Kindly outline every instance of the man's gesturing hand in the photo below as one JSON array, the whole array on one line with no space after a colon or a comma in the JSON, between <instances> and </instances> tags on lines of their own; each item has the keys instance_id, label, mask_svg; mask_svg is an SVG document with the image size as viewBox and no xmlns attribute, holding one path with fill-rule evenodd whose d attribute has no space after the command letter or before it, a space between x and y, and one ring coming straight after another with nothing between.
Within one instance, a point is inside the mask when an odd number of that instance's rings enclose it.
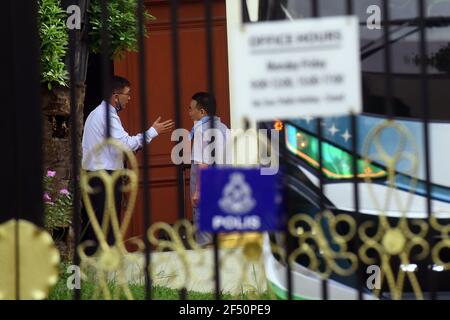
<instances>
[{"instance_id":1,"label":"man's gesturing hand","mask_svg":"<svg viewBox=\"0 0 450 320\"><path fill-rule=\"evenodd\" d=\"M171 119L161 122L160 123L161 117L158 117L152 126L157 132L159 134L165 133L173 129L174 127L174 123Z\"/></svg>"}]
</instances>

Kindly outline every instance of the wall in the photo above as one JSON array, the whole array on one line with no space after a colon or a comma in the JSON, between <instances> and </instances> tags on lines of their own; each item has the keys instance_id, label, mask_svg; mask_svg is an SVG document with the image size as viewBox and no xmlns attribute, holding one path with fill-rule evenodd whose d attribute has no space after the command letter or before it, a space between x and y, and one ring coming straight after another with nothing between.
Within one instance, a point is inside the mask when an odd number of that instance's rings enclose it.
<instances>
[{"instance_id":1,"label":"wall","mask_svg":"<svg viewBox=\"0 0 450 320\"><path fill-rule=\"evenodd\" d=\"M149 36L145 42L147 66L145 72L147 79L147 122L149 127L159 115L164 119L175 119L173 80L173 64L172 60L170 2L165 0L151 0L146 2L147 10L158 19L148 24ZM180 97L181 127L190 130L193 124L188 115L188 107L193 93L208 90L204 1L180 1L179 15ZM174 223L178 216L176 168L171 161L170 154L173 144L170 140L170 133L155 138L150 145L150 153L147 161L150 171L151 222L162 221ZM225 0L213 2L213 51L215 92L218 104L217 113L228 126L230 121L229 108L226 19ZM114 63L115 73L124 76L132 82L132 96L130 104L121 114L122 123L129 134L137 134L140 130L138 53L129 53L121 60ZM129 235L134 236L143 234L143 212L142 164L143 166L142 152L137 152L140 169L140 180L137 206ZM189 171L186 171L186 217L191 219L192 215L189 197Z\"/></svg>"}]
</instances>

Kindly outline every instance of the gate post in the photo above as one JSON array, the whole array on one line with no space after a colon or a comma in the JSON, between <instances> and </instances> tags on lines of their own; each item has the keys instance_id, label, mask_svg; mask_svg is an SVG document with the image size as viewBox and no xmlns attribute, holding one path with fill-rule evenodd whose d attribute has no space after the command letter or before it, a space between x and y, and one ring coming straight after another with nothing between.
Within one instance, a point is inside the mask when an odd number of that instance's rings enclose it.
<instances>
[{"instance_id":1,"label":"gate post","mask_svg":"<svg viewBox=\"0 0 450 320\"><path fill-rule=\"evenodd\" d=\"M3 38L4 46L0 53L0 61L2 61L2 75L0 79L0 95L2 103L2 110L0 132L2 139L1 173L0 212L0 223L13 218L20 218L28 220L42 227L44 222L43 211L42 161L41 124L41 108L39 98L40 81L39 74L39 49L37 15L37 1L20 1L8 0L3 3L4 16L1 20L2 30L6 31Z\"/></svg>"}]
</instances>

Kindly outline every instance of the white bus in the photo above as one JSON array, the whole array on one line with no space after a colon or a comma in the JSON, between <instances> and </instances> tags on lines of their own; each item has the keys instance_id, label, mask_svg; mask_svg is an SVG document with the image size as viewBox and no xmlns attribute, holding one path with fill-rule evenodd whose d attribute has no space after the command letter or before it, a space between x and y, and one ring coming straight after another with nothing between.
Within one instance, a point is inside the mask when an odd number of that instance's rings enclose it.
<instances>
[{"instance_id":1,"label":"white bus","mask_svg":"<svg viewBox=\"0 0 450 320\"><path fill-rule=\"evenodd\" d=\"M404 157L396 163L393 173L389 174L389 169L379 156L379 152L372 146L365 151L365 142L375 129L388 118L385 105L386 86L385 51L387 47L383 35L383 0L358 0L353 2L354 10L360 21L363 113L357 116L358 137L352 135L350 116L323 118L322 123L322 142L317 137L317 120L300 116L297 120L283 121L283 139L288 153L284 160L288 165L289 199L292 206L290 214L305 213L314 218L320 210L319 169L319 142L322 147L322 167L325 206L335 215L345 213L363 223L371 220L377 224L380 214L384 215L394 228L401 217L406 217L411 225L412 218L429 223L426 192L425 145L423 141L421 68L419 14L416 0L388 0L391 24L390 31L390 46L392 61L391 74L392 112L397 124L407 132L407 141L400 152ZM443 225L450 222L450 0L427 0L426 5L427 71L426 80L428 87L427 108L431 121L429 127L430 146L429 151L432 212ZM272 20L290 20L311 18L312 14L311 0L262 0L248 2L248 17L254 23ZM430 268L435 274L435 288L439 293L439 298L450 297L450 278L445 264L432 262L426 259L412 260L406 265L392 258L391 266L396 277L399 270L415 273L426 299L429 290L428 275ZM293 294L295 299L320 299L322 295L322 282L318 274L309 268L312 260L303 255L298 257L292 267ZM286 263L271 249L269 239L283 247L285 243L279 235L271 234L265 241L265 265L268 281L280 298L286 298ZM332 273L328 282L328 298L333 299L358 299L357 273L343 277ZM321 0L318 7L320 16L346 15L346 0ZM390 154L394 154L401 138L394 128L386 128L380 135L380 146ZM353 193L352 139L357 139L359 209L356 214ZM426 239L431 247L441 240L439 232L429 227ZM366 288L367 270L368 265L362 264L364 279L364 299L375 298L372 291ZM406 277L402 298L416 297L407 276ZM384 280L381 298L392 299L391 293ZM443 248L440 257L444 262L450 261L450 248ZM325 223L320 226L328 241L333 240ZM322 267L326 264L318 247L315 254ZM272 128L274 122L258 123L261 128ZM338 263L341 268L349 267L349 262L344 259ZM417 157L417 171L413 167L410 155ZM365 164L363 158L366 151L371 161L370 165ZM299 245L291 237L294 247Z\"/></svg>"}]
</instances>

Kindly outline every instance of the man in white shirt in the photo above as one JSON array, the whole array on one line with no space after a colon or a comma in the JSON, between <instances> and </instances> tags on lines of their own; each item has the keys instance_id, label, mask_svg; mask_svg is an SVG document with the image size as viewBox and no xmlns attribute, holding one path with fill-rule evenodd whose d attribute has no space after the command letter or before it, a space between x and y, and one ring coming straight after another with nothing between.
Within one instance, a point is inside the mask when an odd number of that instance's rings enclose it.
<instances>
[{"instance_id":1,"label":"man in white shirt","mask_svg":"<svg viewBox=\"0 0 450 320\"><path fill-rule=\"evenodd\" d=\"M110 137L120 142L125 147L133 151L139 150L144 145L144 134L140 133L134 136L130 136L123 127L119 117L118 112L125 109L131 97L131 86L129 81L123 77L114 76L111 80L111 92L109 101L104 101L92 111L86 119L82 141L82 169L89 171L94 171L105 170L110 174L114 171L124 169L123 154L117 148L111 145L104 146L97 152L93 152L94 147L106 140L107 130L106 112L108 107L109 117ZM101 225L104 211L105 199L105 195L103 182L99 179L94 178L90 181L90 185L100 191L91 195L90 198L98 220ZM168 132L173 129L174 125L173 120L168 120L160 122L161 117L159 117L145 133L145 142L150 143L152 139L160 134ZM82 235L82 241L89 240L97 240L89 221L84 205L82 211L83 228ZM115 201L117 213L119 216L121 207L121 183L115 184ZM108 235L108 243L113 244L114 238L110 228ZM96 247L92 247L87 253L92 254Z\"/></svg>"},{"instance_id":2,"label":"man in white shirt","mask_svg":"<svg viewBox=\"0 0 450 320\"><path fill-rule=\"evenodd\" d=\"M200 195L199 173L200 169L206 168L210 165L222 165L226 164L226 148L230 135L229 130L225 124L221 122L220 118L215 116L216 108L216 100L212 94L205 92L197 92L192 97L189 107L189 115L194 123L190 137L193 141L191 157L190 184L190 190L194 224L199 227L199 215L198 210ZM197 231L195 237L198 244L204 247L212 244L212 236L210 233ZM214 120L214 129L211 128L212 116Z\"/></svg>"}]
</instances>

